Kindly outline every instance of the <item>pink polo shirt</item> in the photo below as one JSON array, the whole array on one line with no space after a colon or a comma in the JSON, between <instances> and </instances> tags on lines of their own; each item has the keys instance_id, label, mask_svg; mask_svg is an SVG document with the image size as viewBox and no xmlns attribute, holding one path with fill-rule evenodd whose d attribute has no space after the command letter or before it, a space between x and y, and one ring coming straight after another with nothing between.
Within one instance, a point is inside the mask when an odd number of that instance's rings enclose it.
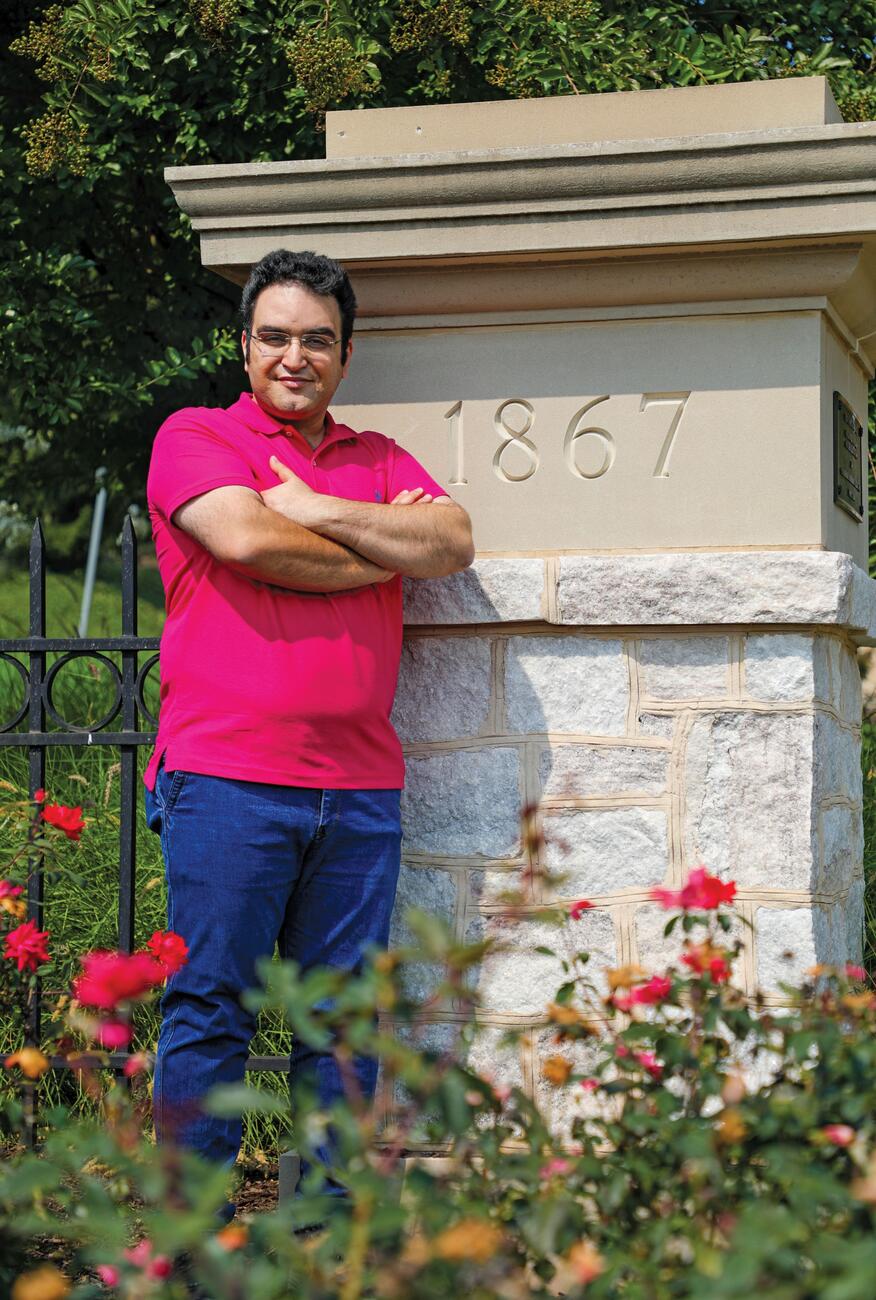
<instances>
[{"instance_id":1,"label":"pink polo shirt","mask_svg":"<svg viewBox=\"0 0 876 1300\"><path fill-rule=\"evenodd\" d=\"M229 408L188 408L175 413L160 427L153 449L147 492L159 568L166 595L167 618L161 641L161 710L156 747L144 777L151 790L162 754L167 768L252 781L317 788L401 788L405 776L401 748L389 717L396 685L402 634L401 578L341 593L297 593L249 579L218 561L170 518L181 505L206 491L233 484L263 490L279 482L267 463L274 454L317 491L351 500L387 502L403 489L419 487L437 496L445 493L420 464L391 439L372 431L357 432L328 418L326 436L314 452L298 432L270 418L247 392Z\"/></svg>"}]
</instances>

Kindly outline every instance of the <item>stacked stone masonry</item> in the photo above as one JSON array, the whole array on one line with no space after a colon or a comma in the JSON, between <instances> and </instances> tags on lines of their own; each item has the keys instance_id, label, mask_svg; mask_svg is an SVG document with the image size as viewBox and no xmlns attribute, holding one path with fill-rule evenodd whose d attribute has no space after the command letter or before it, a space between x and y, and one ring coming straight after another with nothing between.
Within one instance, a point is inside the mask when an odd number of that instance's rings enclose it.
<instances>
[{"instance_id":1,"label":"stacked stone masonry","mask_svg":"<svg viewBox=\"0 0 876 1300\"><path fill-rule=\"evenodd\" d=\"M759 987L771 1002L782 1002L782 982L793 982L812 964L860 959L863 847L860 754L861 691L853 638L819 606L813 626L581 626L564 618L556 600L556 560L492 561L472 579L412 593L394 719L407 753L403 863L393 942L405 940L404 911L413 905L446 918L460 939L500 938L503 948L487 957L476 974L481 1020L494 1039L477 1038L468 1058L537 1093L541 1087L540 1058L557 1050L545 1028L544 1008L563 978L560 960L538 950L590 951L595 969L632 962L659 971L678 946L663 939L664 914L648 899L653 885L677 886L698 863L737 883L744 949L737 976L749 993ZM434 1013L434 1032L451 1042L465 1014L452 1002ZM525 1026L519 1061L497 1065L502 1029ZM546 906L563 915L581 897L595 906L559 929L539 918ZM521 832L521 808L538 806L543 837L532 845ZM441 975L425 966L411 975L415 992L426 997ZM509 918L502 894L522 890L524 904ZM540 584L536 608L533 566L548 570L547 597ZM554 1117L562 1130L572 1116Z\"/></svg>"}]
</instances>

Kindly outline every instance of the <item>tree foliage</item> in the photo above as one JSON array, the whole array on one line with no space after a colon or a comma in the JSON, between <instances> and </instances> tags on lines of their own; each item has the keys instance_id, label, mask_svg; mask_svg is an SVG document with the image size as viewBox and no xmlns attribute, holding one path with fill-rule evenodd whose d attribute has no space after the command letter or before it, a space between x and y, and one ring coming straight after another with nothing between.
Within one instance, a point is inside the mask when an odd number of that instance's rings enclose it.
<instances>
[{"instance_id":1,"label":"tree foliage","mask_svg":"<svg viewBox=\"0 0 876 1300\"><path fill-rule=\"evenodd\" d=\"M7 450L0 473L0 544L15 533L14 502L26 513L49 501L56 519L73 519L92 492L95 468L106 465L117 505L142 498L151 433L167 411L183 405L229 401L240 381L234 328L236 292L200 266L196 243L163 178L164 166L321 156L325 109L627 90L826 73L847 120L876 117L875 0L777 4L668 0L659 5L573 0L216 0L80 0L38 8L12 0L0 16L4 72L0 97L0 274L3 306L0 333L6 379L0 394L0 439Z\"/></svg>"}]
</instances>

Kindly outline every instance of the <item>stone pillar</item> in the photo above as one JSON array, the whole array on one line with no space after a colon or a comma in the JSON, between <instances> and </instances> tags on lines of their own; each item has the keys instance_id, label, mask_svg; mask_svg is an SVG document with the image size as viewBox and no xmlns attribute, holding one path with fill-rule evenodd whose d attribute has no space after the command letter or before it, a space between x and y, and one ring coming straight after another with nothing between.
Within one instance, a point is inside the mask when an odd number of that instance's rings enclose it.
<instances>
[{"instance_id":1,"label":"stone pillar","mask_svg":"<svg viewBox=\"0 0 876 1300\"><path fill-rule=\"evenodd\" d=\"M413 903L447 916L461 938L498 934L509 946L486 961L477 976L489 1035L477 1043L477 1060L538 1091L546 998L561 980L557 961L536 951L558 938L534 913L586 896L596 905L565 933L600 965L637 961L656 969L663 959L662 917L648 900L651 885L676 885L699 862L737 882L743 915L755 924L740 976L779 1001L781 984L814 963L859 959L862 927L861 700L854 648L876 636L876 586L867 576L866 491L861 438L876 347L876 124L842 124L823 79L492 104L328 114L327 160L171 169L167 177L200 236L204 263L240 282L252 261L273 247L317 248L346 262L362 304L353 364L336 413L355 426L383 429L411 449L472 513L480 555L469 573L407 588L407 630L395 719L408 753L405 859L398 911ZM499 1060L497 1042L505 1024L530 1026L520 1058ZM518 813L532 803L542 810L544 843L524 844ZM435 1040L452 1042L458 1009L436 1013ZM525 900L513 922L503 915L502 893L522 888Z\"/></svg>"}]
</instances>

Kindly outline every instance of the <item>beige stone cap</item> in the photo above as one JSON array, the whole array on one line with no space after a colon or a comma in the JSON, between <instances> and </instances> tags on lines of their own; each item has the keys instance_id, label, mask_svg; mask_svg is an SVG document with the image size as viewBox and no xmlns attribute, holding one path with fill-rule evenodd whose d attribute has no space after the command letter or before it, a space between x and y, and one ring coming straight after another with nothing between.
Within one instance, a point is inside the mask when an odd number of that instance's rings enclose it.
<instances>
[{"instance_id":1,"label":"beige stone cap","mask_svg":"<svg viewBox=\"0 0 876 1300\"><path fill-rule=\"evenodd\" d=\"M842 122L826 77L803 77L704 86L565 95L524 99L334 111L326 114L326 155L332 158L526 146L588 141L629 140L751 130Z\"/></svg>"},{"instance_id":2,"label":"beige stone cap","mask_svg":"<svg viewBox=\"0 0 876 1300\"><path fill-rule=\"evenodd\" d=\"M574 555L478 558L468 571L443 580L405 582L405 621L412 626L544 621L562 625L684 628L705 625L826 625L845 629L861 644L876 643L876 583L844 553L808 550L774 551L694 552L612 555Z\"/></svg>"}]
</instances>

